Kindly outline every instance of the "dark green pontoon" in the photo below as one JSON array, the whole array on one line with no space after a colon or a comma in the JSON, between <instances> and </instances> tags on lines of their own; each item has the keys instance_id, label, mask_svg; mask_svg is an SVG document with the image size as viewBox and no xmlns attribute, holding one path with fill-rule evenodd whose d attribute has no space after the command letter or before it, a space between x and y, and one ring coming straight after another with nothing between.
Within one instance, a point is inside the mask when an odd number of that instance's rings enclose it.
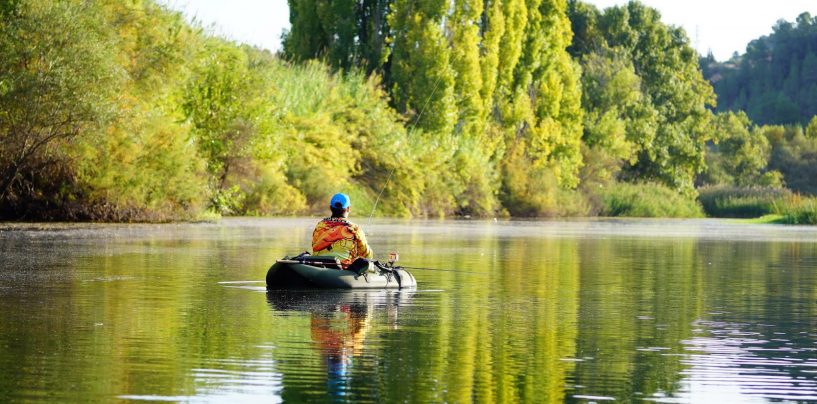
<instances>
[{"instance_id":1,"label":"dark green pontoon","mask_svg":"<svg viewBox=\"0 0 817 404\"><path fill-rule=\"evenodd\" d=\"M266 278L267 289L301 289L314 288L337 289L399 289L416 287L416 280L410 273L398 266L372 261L363 266L354 264L347 269L343 269L337 259L333 257L315 256L302 254L293 258L286 257L276 261L268 271Z\"/></svg>"}]
</instances>

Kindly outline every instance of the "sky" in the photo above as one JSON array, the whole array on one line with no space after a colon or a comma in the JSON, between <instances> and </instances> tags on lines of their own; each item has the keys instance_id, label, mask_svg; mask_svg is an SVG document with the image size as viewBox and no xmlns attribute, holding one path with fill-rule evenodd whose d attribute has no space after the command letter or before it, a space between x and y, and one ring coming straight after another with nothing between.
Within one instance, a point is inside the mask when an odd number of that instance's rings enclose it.
<instances>
[{"instance_id":1,"label":"sky","mask_svg":"<svg viewBox=\"0 0 817 404\"><path fill-rule=\"evenodd\" d=\"M682 27L686 30L692 44L703 55L711 51L718 60L727 60L734 52L743 53L749 41L771 33L773 25L781 18L792 22L802 12L807 11L817 16L817 0L640 0L645 4L659 10L665 23ZM212 26L215 32L231 39L278 51L282 32L289 28L287 0L158 0L172 8L185 12L189 18L195 18L206 26ZM587 0L601 9L614 5L627 4L626 0Z\"/></svg>"}]
</instances>

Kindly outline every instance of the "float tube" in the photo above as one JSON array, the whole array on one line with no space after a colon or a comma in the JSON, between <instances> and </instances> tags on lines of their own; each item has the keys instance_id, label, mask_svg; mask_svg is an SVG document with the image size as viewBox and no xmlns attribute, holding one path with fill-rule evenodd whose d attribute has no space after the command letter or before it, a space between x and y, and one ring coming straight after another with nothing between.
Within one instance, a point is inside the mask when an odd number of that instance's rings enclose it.
<instances>
[{"instance_id":1,"label":"float tube","mask_svg":"<svg viewBox=\"0 0 817 404\"><path fill-rule=\"evenodd\" d=\"M408 271L392 264L382 264L376 261L370 261L368 267L358 268L352 270L356 263L344 270L336 258L325 256L312 256L305 253L292 258L286 257L276 261L267 272L266 283L268 290L321 288L326 289L403 289L416 287L416 280Z\"/></svg>"}]
</instances>

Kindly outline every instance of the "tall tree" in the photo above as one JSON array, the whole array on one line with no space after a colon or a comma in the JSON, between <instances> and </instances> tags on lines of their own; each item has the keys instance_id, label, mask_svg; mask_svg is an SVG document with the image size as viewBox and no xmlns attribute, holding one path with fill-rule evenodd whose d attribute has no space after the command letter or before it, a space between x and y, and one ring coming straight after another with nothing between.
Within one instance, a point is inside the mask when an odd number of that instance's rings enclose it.
<instances>
[{"instance_id":1,"label":"tall tree","mask_svg":"<svg viewBox=\"0 0 817 404\"><path fill-rule=\"evenodd\" d=\"M455 75L454 90L458 111L457 132L464 136L474 139L481 139L485 126L483 110L484 106L481 94L483 77L480 62L480 28L479 24L483 11L483 0L455 0L451 17L447 19L450 40L452 69Z\"/></svg>"},{"instance_id":2,"label":"tall tree","mask_svg":"<svg viewBox=\"0 0 817 404\"><path fill-rule=\"evenodd\" d=\"M579 70L566 51L571 39L570 24L566 14L566 0L528 0L521 56L515 69L511 99L517 110L514 119L525 140L526 153L535 165L550 165L561 184L574 187L577 182L576 174L581 164L579 148L581 133L581 120Z\"/></svg>"},{"instance_id":3,"label":"tall tree","mask_svg":"<svg viewBox=\"0 0 817 404\"><path fill-rule=\"evenodd\" d=\"M442 22L446 15L447 8L445 3L433 0L396 0L389 22L392 29L393 49L391 59L391 77L392 95L398 110L417 122L417 126L432 135L446 137L452 133L457 119L457 107L454 93L455 73L451 66L451 50L442 28Z\"/></svg>"},{"instance_id":4,"label":"tall tree","mask_svg":"<svg viewBox=\"0 0 817 404\"><path fill-rule=\"evenodd\" d=\"M659 12L633 0L626 5L608 8L602 13L574 4L570 11L577 13L574 26L579 33L571 49L575 56L583 57L600 49L610 49L631 61L635 74L639 77L644 106L656 112L636 113L633 109L644 109L637 105L631 105L630 115L634 117L641 115L643 119L636 119L633 123L641 127L643 139L635 161L625 164L621 177L633 181L656 180L676 189L692 192L694 176L703 169L705 146L711 134L707 127L712 115L706 107L714 105L715 99L711 86L703 79L698 65L697 54L691 47L685 33L681 29L668 26L661 22Z\"/></svg>"},{"instance_id":5,"label":"tall tree","mask_svg":"<svg viewBox=\"0 0 817 404\"><path fill-rule=\"evenodd\" d=\"M335 0L289 0L291 30L283 36L283 46L285 55L291 59L301 61L318 58L324 59L333 67L345 70L362 67L371 72L381 68L386 61L389 49L385 42L388 35L387 17L393 0L365 0L357 1Z\"/></svg>"}]
</instances>

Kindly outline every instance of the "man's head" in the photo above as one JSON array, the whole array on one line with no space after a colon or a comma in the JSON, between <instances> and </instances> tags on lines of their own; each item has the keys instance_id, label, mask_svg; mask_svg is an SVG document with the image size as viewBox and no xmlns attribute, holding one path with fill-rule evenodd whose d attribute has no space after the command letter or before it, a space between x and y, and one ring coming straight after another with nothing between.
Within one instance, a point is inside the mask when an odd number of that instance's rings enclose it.
<instances>
[{"instance_id":1,"label":"man's head","mask_svg":"<svg viewBox=\"0 0 817 404\"><path fill-rule=\"evenodd\" d=\"M332 213L332 217L347 217L351 207L351 202L349 196L343 193L337 193L331 198L330 203L330 208Z\"/></svg>"}]
</instances>

